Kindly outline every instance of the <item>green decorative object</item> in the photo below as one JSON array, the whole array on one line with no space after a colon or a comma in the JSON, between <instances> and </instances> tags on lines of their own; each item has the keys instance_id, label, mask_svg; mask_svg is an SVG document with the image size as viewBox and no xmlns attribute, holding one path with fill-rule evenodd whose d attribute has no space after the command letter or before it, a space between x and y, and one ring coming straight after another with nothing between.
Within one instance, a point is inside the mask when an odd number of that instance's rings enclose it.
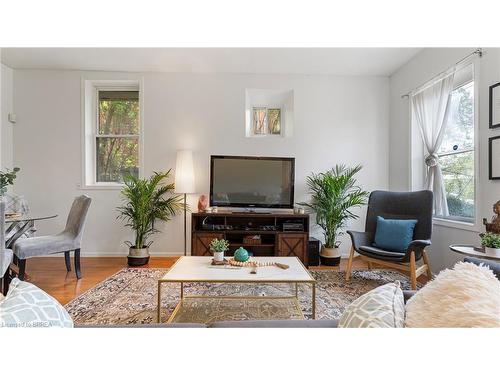
<instances>
[{"instance_id":1,"label":"green decorative object","mask_svg":"<svg viewBox=\"0 0 500 375\"><path fill-rule=\"evenodd\" d=\"M239 262L247 262L250 257L248 251L242 247L241 247L237 249L234 254L234 259Z\"/></svg>"}]
</instances>

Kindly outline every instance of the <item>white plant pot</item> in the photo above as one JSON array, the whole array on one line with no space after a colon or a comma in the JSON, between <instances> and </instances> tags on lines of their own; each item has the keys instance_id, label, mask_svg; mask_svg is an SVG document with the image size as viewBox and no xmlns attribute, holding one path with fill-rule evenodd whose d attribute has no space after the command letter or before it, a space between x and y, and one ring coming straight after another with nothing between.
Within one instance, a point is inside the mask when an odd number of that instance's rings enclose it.
<instances>
[{"instance_id":1,"label":"white plant pot","mask_svg":"<svg viewBox=\"0 0 500 375\"><path fill-rule=\"evenodd\" d=\"M500 257L500 248L494 248L486 247L485 245L485 254L488 255L498 257Z\"/></svg>"},{"instance_id":2,"label":"white plant pot","mask_svg":"<svg viewBox=\"0 0 500 375\"><path fill-rule=\"evenodd\" d=\"M214 252L213 254L215 262L216 261L222 262L224 259L224 252Z\"/></svg>"},{"instance_id":3,"label":"white plant pot","mask_svg":"<svg viewBox=\"0 0 500 375\"><path fill-rule=\"evenodd\" d=\"M330 258L337 258L341 256L340 251L341 250L337 247L332 248L322 247L321 254L322 256Z\"/></svg>"}]
</instances>

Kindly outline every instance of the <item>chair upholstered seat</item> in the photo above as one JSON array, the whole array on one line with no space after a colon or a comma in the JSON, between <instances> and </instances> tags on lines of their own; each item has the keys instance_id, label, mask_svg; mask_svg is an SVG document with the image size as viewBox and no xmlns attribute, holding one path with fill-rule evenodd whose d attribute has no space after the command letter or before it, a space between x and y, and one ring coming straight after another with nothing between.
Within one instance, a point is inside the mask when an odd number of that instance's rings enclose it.
<instances>
[{"instance_id":1,"label":"chair upholstered seat","mask_svg":"<svg viewBox=\"0 0 500 375\"><path fill-rule=\"evenodd\" d=\"M394 261L398 262L399 261L403 261L406 253L402 252L398 252L388 251L375 247L371 246L360 246L357 250L358 253L374 258L382 260Z\"/></svg>"},{"instance_id":2,"label":"chair upholstered seat","mask_svg":"<svg viewBox=\"0 0 500 375\"><path fill-rule=\"evenodd\" d=\"M4 275L9 267L13 259L13 253L11 249L9 249L5 248L2 254L2 260L0 263L1 267L0 272L0 277Z\"/></svg>"},{"instance_id":3,"label":"chair upholstered seat","mask_svg":"<svg viewBox=\"0 0 500 375\"><path fill-rule=\"evenodd\" d=\"M55 235L41 236L17 240L14 246L14 254L20 259L26 259L37 256L53 254L68 251L68 249L76 249L80 246L78 240L71 234L65 232Z\"/></svg>"}]
</instances>

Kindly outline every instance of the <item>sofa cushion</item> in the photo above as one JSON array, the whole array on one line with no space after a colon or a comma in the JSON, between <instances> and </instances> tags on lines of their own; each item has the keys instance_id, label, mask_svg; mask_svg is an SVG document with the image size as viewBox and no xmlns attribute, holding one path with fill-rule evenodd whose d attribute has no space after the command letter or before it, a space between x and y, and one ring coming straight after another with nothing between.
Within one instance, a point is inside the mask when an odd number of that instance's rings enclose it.
<instances>
[{"instance_id":1,"label":"sofa cushion","mask_svg":"<svg viewBox=\"0 0 500 375\"><path fill-rule=\"evenodd\" d=\"M358 298L348 306L340 318L339 327L342 328L402 328L404 324L405 309L403 293L400 287L399 280L393 283L389 283L372 290Z\"/></svg>"},{"instance_id":2,"label":"sofa cushion","mask_svg":"<svg viewBox=\"0 0 500 375\"><path fill-rule=\"evenodd\" d=\"M500 327L500 282L489 268L469 263L460 262L455 265L453 269L447 269L442 271L433 279L408 300L406 307L406 319L405 323L407 327Z\"/></svg>"},{"instance_id":3,"label":"sofa cushion","mask_svg":"<svg viewBox=\"0 0 500 375\"><path fill-rule=\"evenodd\" d=\"M385 219L378 215L377 221L374 246L385 250L399 252L405 252L413 238L414 230L418 220Z\"/></svg>"},{"instance_id":4,"label":"sofa cushion","mask_svg":"<svg viewBox=\"0 0 500 375\"><path fill-rule=\"evenodd\" d=\"M73 327L73 322L70 316L59 302L39 288L30 283L14 278L11 283L9 290L4 300L0 301L0 327Z\"/></svg>"}]
</instances>

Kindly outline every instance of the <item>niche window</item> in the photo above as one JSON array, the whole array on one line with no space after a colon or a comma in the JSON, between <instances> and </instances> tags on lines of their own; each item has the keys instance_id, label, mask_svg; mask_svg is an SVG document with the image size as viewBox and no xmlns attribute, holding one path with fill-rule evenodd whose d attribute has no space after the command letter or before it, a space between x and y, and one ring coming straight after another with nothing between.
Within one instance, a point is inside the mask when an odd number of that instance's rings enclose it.
<instances>
[{"instance_id":1,"label":"niche window","mask_svg":"<svg viewBox=\"0 0 500 375\"><path fill-rule=\"evenodd\" d=\"M253 135L281 135L281 108L271 108L253 107L253 116L252 129Z\"/></svg>"}]
</instances>

